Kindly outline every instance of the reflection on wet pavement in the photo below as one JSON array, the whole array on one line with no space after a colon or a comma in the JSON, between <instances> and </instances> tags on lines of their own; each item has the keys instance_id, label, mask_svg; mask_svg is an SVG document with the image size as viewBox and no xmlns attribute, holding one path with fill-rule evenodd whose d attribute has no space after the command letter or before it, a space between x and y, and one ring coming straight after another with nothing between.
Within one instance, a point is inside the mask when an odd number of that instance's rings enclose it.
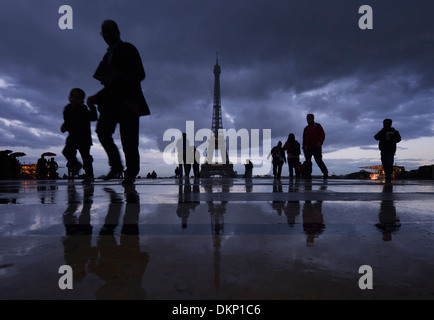
<instances>
[{"instance_id":1,"label":"reflection on wet pavement","mask_svg":"<svg viewBox=\"0 0 434 320\"><path fill-rule=\"evenodd\" d=\"M432 299L434 295L434 281L431 276L433 261L434 182L430 181L404 181L386 185L377 181L330 180L326 181L247 179L183 179L138 180L137 185L123 186L116 182L97 181L92 185L62 181L0 181L0 299L146 299L151 300L222 299ZM60 290L58 283L61 276L58 271L61 265L71 266L73 273L73 290ZM357 285L361 275L358 271L363 264L373 268L373 290L363 290Z\"/></svg>"}]
</instances>

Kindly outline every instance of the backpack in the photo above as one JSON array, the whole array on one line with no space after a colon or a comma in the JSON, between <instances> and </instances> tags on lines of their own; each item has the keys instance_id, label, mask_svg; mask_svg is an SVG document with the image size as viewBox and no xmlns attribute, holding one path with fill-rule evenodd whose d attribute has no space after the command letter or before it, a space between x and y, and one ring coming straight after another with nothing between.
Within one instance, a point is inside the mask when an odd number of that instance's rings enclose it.
<instances>
[{"instance_id":1,"label":"backpack","mask_svg":"<svg viewBox=\"0 0 434 320\"><path fill-rule=\"evenodd\" d=\"M280 162L284 162L284 153L283 149L275 147L273 149L272 156L274 161Z\"/></svg>"},{"instance_id":2,"label":"backpack","mask_svg":"<svg viewBox=\"0 0 434 320\"><path fill-rule=\"evenodd\" d=\"M299 142L294 140L290 145L289 152L291 154L295 156L299 156L301 153L300 144Z\"/></svg>"}]
</instances>

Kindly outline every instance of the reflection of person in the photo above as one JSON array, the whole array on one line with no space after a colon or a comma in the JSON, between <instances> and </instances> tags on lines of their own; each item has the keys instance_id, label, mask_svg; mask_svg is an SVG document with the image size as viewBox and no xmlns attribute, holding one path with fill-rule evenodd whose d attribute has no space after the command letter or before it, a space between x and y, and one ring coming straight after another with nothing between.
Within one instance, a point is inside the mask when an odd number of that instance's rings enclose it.
<instances>
[{"instance_id":1,"label":"reflection of person","mask_svg":"<svg viewBox=\"0 0 434 320\"><path fill-rule=\"evenodd\" d=\"M253 182L251 176L250 178L246 178L245 181L245 190L248 194L249 193L253 191Z\"/></svg>"},{"instance_id":2,"label":"reflection of person","mask_svg":"<svg viewBox=\"0 0 434 320\"><path fill-rule=\"evenodd\" d=\"M0 204L14 203L15 205L17 202L17 196L13 195L19 193L20 188L15 186L0 186Z\"/></svg>"},{"instance_id":3,"label":"reflection of person","mask_svg":"<svg viewBox=\"0 0 434 320\"><path fill-rule=\"evenodd\" d=\"M271 150L267 158L268 160L271 155L272 157L273 171L274 179L280 179L281 177L282 167L284 163L286 160L285 156L285 152L282 147L282 143L280 140L277 145L271 149Z\"/></svg>"},{"instance_id":4,"label":"reflection of person","mask_svg":"<svg viewBox=\"0 0 434 320\"><path fill-rule=\"evenodd\" d=\"M314 204L311 200L306 200L303 207L302 211L303 227L304 231L307 236L306 243L307 246L314 246L314 240L323 232L325 228L324 219L322 212L322 201L316 201ZM312 184L305 184L305 191L309 191L312 190ZM327 185L322 185L319 190L327 190Z\"/></svg>"},{"instance_id":5,"label":"reflection of person","mask_svg":"<svg viewBox=\"0 0 434 320\"><path fill-rule=\"evenodd\" d=\"M298 200L288 200L285 209L285 214L287 218L287 222L290 227L293 227L295 224L295 219L300 213L300 201ZM296 193L300 190L299 189L298 183L293 183L293 181L290 181L288 188L288 193Z\"/></svg>"},{"instance_id":6,"label":"reflection of person","mask_svg":"<svg viewBox=\"0 0 434 320\"><path fill-rule=\"evenodd\" d=\"M386 181L391 181L392 177L393 169L394 157L396 150L396 144L401 141L401 137L399 132L392 127L392 119L385 119L383 122L383 128L374 136L375 140L379 141L379 148L381 152L381 160L385 174Z\"/></svg>"},{"instance_id":7,"label":"reflection of person","mask_svg":"<svg viewBox=\"0 0 434 320\"><path fill-rule=\"evenodd\" d=\"M90 212L93 200L92 201L94 190L93 186L85 186L82 209L80 215L76 217L75 213L79 206L79 197L74 185L68 185L68 206L63 215L63 221L66 235L62 238L62 242L64 249L64 255L65 263L73 268L74 281L79 281L85 277L87 266L90 260L95 257L96 252L91 243L92 234L91 217Z\"/></svg>"},{"instance_id":8,"label":"reflection of person","mask_svg":"<svg viewBox=\"0 0 434 320\"><path fill-rule=\"evenodd\" d=\"M105 283L94 293L98 299L145 299L145 292L141 285L142 279L147 267L149 260L149 254L140 250L138 223L140 210L140 198L133 184L126 184L124 186L125 202L125 210L119 243L114 235L114 231L118 225L123 203L122 197L113 190L106 188L105 190L110 194L111 204L105 220L105 224L101 230L97 240L97 247L98 253L97 258L92 260L88 268L90 272L100 277Z\"/></svg>"},{"instance_id":9,"label":"reflection of person","mask_svg":"<svg viewBox=\"0 0 434 320\"><path fill-rule=\"evenodd\" d=\"M90 153L90 149L92 144L91 131L91 122L97 120L97 113L94 105L89 105L89 108L84 104L85 92L79 88L75 88L70 91L69 98L69 104L64 108L63 113L64 122L61 127L61 131L62 133L67 131L69 133L62 153L68 161L68 169L70 167L72 176L77 175L82 166L85 171L85 182L91 182L94 178L92 160ZM76 154L79 150L83 163L83 165L77 160Z\"/></svg>"},{"instance_id":10,"label":"reflection of person","mask_svg":"<svg viewBox=\"0 0 434 320\"><path fill-rule=\"evenodd\" d=\"M314 157L315 161L321 170L323 174L323 179L328 179L328 170L322 159L322 146L325 139L325 133L323 128L320 124L315 122L313 114L308 114L306 118L308 125L304 128L303 135L303 148L306 161L308 167L312 168L312 156ZM311 178L310 172L305 178Z\"/></svg>"},{"instance_id":11,"label":"reflection of person","mask_svg":"<svg viewBox=\"0 0 434 320\"><path fill-rule=\"evenodd\" d=\"M193 169L193 173L195 178L199 178L200 176L200 152L194 146L194 154Z\"/></svg>"},{"instance_id":12,"label":"reflection of person","mask_svg":"<svg viewBox=\"0 0 434 320\"><path fill-rule=\"evenodd\" d=\"M57 185L53 184L48 186L46 185L38 185L37 187L37 191L41 193L40 199L41 204L43 204L47 203L46 197L47 198L49 198L49 203L54 204L55 202L55 198L56 192L54 192L58 189Z\"/></svg>"},{"instance_id":13,"label":"reflection of person","mask_svg":"<svg viewBox=\"0 0 434 320\"><path fill-rule=\"evenodd\" d=\"M198 206L200 202L198 201L193 201L191 198L191 185L189 179L185 179L184 186L182 180L180 180L179 185L178 202L178 206L176 212L178 217L181 218L181 224L183 229L187 228L188 217L190 216L190 212ZM193 193L199 193L198 183L195 179L195 183L193 187Z\"/></svg>"},{"instance_id":14,"label":"reflection of person","mask_svg":"<svg viewBox=\"0 0 434 320\"><path fill-rule=\"evenodd\" d=\"M276 200L275 198L272 203L272 208L275 209L279 216L281 216L283 211L284 211L285 202L280 200ZM283 191L282 185L281 181L274 181L273 184L273 193L282 193Z\"/></svg>"},{"instance_id":15,"label":"reflection of person","mask_svg":"<svg viewBox=\"0 0 434 320\"><path fill-rule=\"evenodd\" d=\"M132 184L140 170L140 157L138 149L139 143L139 117L151 114L143 94L140 82L146 77L139 52L132 44L121 41L120 32L116 23L111 20L107 20L102 23L101 34L109 47L94 75L105 87L96 94L88 98L88 104L97 104L100 114L96 130L100 141L107 154L111 169L105 178L107 180L120 177L123 173L123 167L118 149L113 140L113 135L119 122L121 141L126 163L123 184Z\"/></svg>"},{"instance_id":16,"label":"reflection of person","mask_svg":"<svg viewBox=\"0 0 434 320\"><path fill-rule=\"evenodd\" d=\"M379 222L375 225L378 229L382 231L383 237L383 241L392 241L392 233L397 231L401 226L400 221L396 214L396 208L392 200L382 200L381 203L379 213ZM382 192L392 192L392 189L385 186Z\"/></svg>"},{"instance_id":17,"label":"reflection of person","mask_svg":"<svg viewBox=\"0 0 434 320\"><path fill-rule=\"evenodd\" d=\"M294 176L294 170L296 178L300 178L299 168L300 162L299 155L300 157L301 152L300 147L300 143L295 139L295 135L292 133L290 133L287 140L283 146L283 150L287 151L287 160L289 171L289 176L292 180Z\"/></svg>"},{"instance_id":18,"label":"reflection of person","mask_svg":"<svg viewBox=\"0 0 434 320\"><path fill-rule=\"evenodd\" d=\"M303 227L304 231L307 236L306 243L309 247L314 245L314 239L316 238L324 231L325 227L324 220L322 212L322 201L318 201L314 203L310 201L305 201L302 212L303 222Z\"/></svg>"}]
</instances>

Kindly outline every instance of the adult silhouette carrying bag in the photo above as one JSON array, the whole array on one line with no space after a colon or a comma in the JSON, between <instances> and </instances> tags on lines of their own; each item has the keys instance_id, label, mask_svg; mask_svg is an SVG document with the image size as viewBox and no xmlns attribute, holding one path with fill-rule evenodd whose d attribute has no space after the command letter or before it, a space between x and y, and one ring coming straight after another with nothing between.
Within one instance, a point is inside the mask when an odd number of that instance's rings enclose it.
<instances>
[{"instance_id":1,"label":"adult silhouette carrying bag","mask_svg":"<svg viewBox=\"0 0 434 320\"><path fill-rule=\"evenodd\" d=\"M107 51L94 74L94 78L100 81L104 88L94 95L88 98L87 104L97 104L100 115L97 123L96 130L99 140L107 154L109 163L111 169L104 179L108 180L124 176L123 184L132 184L140 170L139 141L139 117L150 115L150 111L142 91L140 83L146 76L140 55L136 47L129 43L121 40L119 28L113 20L105 20L101 28L101 34L108 46ZM119 122L121 141L126 163L126 170L124 170L118 149L114 142L112 137Z\"/></svg>"}]
</instances>

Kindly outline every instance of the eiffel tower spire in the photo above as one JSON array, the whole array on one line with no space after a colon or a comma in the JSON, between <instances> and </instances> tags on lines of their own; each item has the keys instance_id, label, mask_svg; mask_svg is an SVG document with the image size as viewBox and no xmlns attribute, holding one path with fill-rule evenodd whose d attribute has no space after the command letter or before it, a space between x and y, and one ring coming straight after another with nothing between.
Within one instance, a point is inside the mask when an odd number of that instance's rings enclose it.
<instances>
[{"instance_id":1,"label":"eiffel tower spire","mask_svg":"<svg viewBox=\"0 0 434 320\"><path fill-rule=\"evenodd\" d=\"M216 64L215 64L213 72L215 76L214 91L213 106L213 110L212 127L211 129L214 134L214 137L217 139L218 137L218 131L219 129L223 129L221 109L221 104L220 83L220 79L221 69L218 63L218 51L216 54Z\"/></svg>"}]
</instances>

